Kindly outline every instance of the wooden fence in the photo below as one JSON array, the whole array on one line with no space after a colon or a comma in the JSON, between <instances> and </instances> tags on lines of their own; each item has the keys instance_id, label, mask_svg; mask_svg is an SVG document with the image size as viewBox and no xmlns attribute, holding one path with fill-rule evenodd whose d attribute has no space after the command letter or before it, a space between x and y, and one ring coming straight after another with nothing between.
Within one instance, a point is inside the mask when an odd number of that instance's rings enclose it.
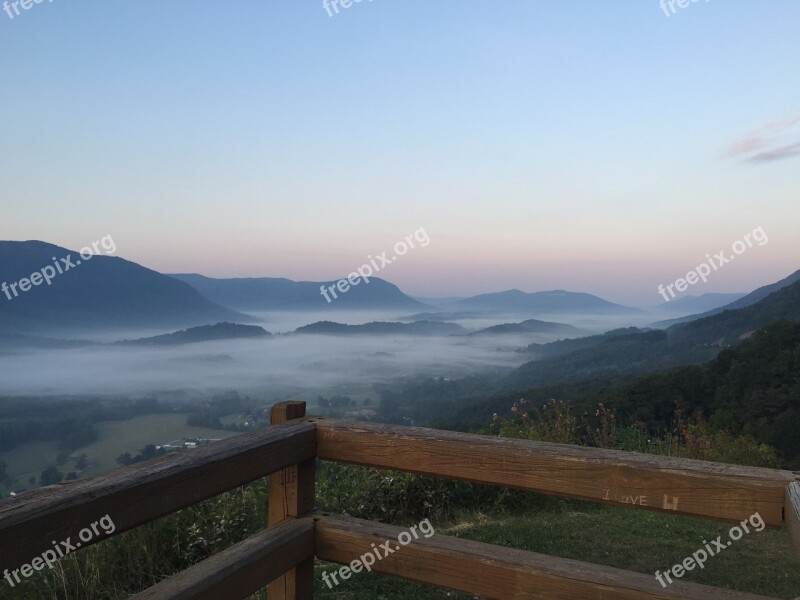
<instances>
[{"instance_id":1,"label":"wooden fence","mask_svg":"<svg viewBox=\"0 0 800 600\"><path fill-rule=\"evenodd\" d=\"M285 402L273 406L271 427L184 452L169 455L90 478L44 488L0 501L0 570L15 570L53 547L53 540L77 539L81 530L105 514L113 516L115 535L269 474L268 528L137 595L141 600L242 598L268 585L269 600L304 600L313 598L314 558L348 565L376 545L399 536L401 528L343 516L314 513L316 459L403 471L624 506L632 509L660 511L737 523L758 511L769 528L786 527L800 558L800 477L791 472L617 451L371 423L305 417L304 402ZM374 571L498 600L529 599L575 600L646 599L749 600L763 597L679 581L664 588L650 575L513 549L438 534L419 539L372 565Z\"/></svg>"}]
</instances>

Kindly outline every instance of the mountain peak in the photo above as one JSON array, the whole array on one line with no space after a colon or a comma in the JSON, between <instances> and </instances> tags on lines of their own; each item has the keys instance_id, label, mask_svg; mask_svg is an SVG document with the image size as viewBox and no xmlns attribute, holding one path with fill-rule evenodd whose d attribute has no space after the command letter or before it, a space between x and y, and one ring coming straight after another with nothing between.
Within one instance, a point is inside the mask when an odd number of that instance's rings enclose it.
<instances>
[{"instance_id":1,"label":"mountain peak","mask_svg":"<svg viewBox=\"0 0 800 600\"><path fill-rule=\"evenodd\" d=\"M43 331L103 328L123 329L147 326L175 328L208 324L225 320L250 321L250 317L224 308L209 301L188 285L117 256L97 255L81 261L76 252L53 244L34 240L22 242L0 242L0 281L10 285L27 280L33 282L32 274L42 273L46 267L54 271L53 276L37 285L31 285L25 292L20 284L15 296L0 295L0 325L7 332L32 333ZM60 261L71 257L73 264L59 273L54 267L54 257Z\"/></svg>"}]
</instances>

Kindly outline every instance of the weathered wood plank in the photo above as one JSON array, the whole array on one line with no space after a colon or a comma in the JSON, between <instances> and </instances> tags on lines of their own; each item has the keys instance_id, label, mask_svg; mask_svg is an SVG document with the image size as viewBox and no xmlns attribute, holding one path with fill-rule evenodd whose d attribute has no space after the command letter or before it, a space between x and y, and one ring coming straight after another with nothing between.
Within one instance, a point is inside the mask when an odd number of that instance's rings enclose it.
<instances>
[{"instance_id":1,"label":"weathered wood plank","mask_svg":"<svg viewBox=\"0 0 800 600\"><path fill-rule=\"evenodd\" d=\"M791 472L551 443L509 439L419 428L313 418L306 420L317 425L318 456L322 459L399 470L620 505L737 522L758 511L769 527L782 527L785 486L798 477Z\"/></svg>"},{"instance_id":2,"label":"weathered wood plank","mask_svg":"<svg viewBox=\"0 0 800 600\"><path fill-rule=\"evenodd\" d=\"M658 583L655 576L565 559L436 534L427 539L423 536L398 549L397 536L405 529L352 518L337 516L319 516L316 521L316 554L319 559L347 565L390 539L393 553L373 563L371 570L496 600L642 600L672 600L679 598L690 600L768 600L764 597L678 581L664 587ZM357 572L349 577L360 577ZM378 549L382 556L386 551Z\"/></svg>"},{"instance_id":3,"label":"weathered wood plank","mask_svg":"<svg viewBox=\"0 0 800 600\"><path fill-rule=\"evenodd\" d=\"M315 458L296 464L270 475L269 487L268 523L270 527L285 521L304 516L314 509L315 497ZM312 556L270 583L268 587L269 600L310 600L313 596L313 580L314 560ZM301 401L292 401L275 404L272 408L271 421L273 425L284 424L292 420L304 417L306 412L306 403Z\"/></svg>"},{"instance_id":4,"label":"weathered wood plank","mask_svg":"<svg viewBox=\"0 0 800 600\"><path fill-rule=\"evenodd\" d=\"M784 515L786 527L793 545L797 558L800 559L800 483L794 482L786 486Z\"/></svg>"},{"instance_id":5,"label":"weathered wood plank","mask_svg":"<svg viewBox=\"0 0 800 600\"><path fill-rule=\"evenodd\" d=\"M311 519L289 521L262 531L231 547L187 569L132 597L133 600L210 600L243 598L266 586L269 582L300 563L313 558L315 544L314 535L314 525Z\"/></svg>"},{"instance_id":6,"label":"weathered wood plank","mask_svg":"<svg viewBox=\"0 0 800 600\"><path fill-rule=\"evenodd\" d=\"M173 454L78 481L48 487L0 501L0 572L6 568L13 570L53 547L51 541L71 540L76 542L80 530L108 514L116 527L114 535L246 483L287 466L313 457L316 453L314 426L310 424L292 424L260 430L183 452ZM98 535L83 546L105 539L106 535Z\"/></svg>"}]
</instances>

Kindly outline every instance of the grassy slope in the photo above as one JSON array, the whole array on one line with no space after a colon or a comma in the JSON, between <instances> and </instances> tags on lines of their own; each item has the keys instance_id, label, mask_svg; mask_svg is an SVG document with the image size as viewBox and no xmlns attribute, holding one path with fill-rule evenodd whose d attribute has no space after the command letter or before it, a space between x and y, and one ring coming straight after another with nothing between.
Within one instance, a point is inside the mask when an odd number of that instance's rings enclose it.
<instances>
[{"instance_id":1,"label":"grassy slope","mask_svg":"<svg viewBox=\"0 0 800 600\"><path fill-rule=\"evenodd\" d=\"M569 502L562 509L507 516L465 515L457 525L436 529L440 533L631 570L653 575L656 570L664 571L702 547L703 540L709 541L721 535L726 539L729 526L713 522L646 511ZM780 598L793 598L800 595L800 564L793 556L786 531L766 531L748 534L718 555L710 558L703 569L687 573L682 580ZM373 574L359 573L330 591L321 581L322 571L337 568L334 564L319 563L316 570L316 597L325 599L344 598L356 600L470 598L463 595Z\"/></svg>"}]
</instances>

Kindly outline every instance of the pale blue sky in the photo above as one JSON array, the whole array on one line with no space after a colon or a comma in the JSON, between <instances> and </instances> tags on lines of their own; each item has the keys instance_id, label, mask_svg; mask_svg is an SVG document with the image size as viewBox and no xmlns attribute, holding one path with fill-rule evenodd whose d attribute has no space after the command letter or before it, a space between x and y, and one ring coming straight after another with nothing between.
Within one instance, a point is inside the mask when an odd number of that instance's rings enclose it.
<instances>
[{"instance_id":1,"label":"pale blue sky","mask_svg":"<svg viewBox=\"0 0 800 600\"><path fill-rule=\"evenodd\" d=\"M214 276L284 276L296 279L339 278L421 226L432 240L385 269L382 276L418 296L466 294L516 287L528 291L557 288L593 292L615 301L656 304L656 284L672 282L704 259L761 225L770 238L690 292L743 291L775 280L800 267L800 155L791 146L800 142L800 3L792 0L697 2L666 18L656 0L471 2L406 0L364 0L330 18L319 2L214 0L125 2L58 0L37 4L13 19L0 11L0 176L3 208L0 239L40 239L75 248L111 233L120 255L165 272L192 271Z\"/></svg>"}]
</instances>

